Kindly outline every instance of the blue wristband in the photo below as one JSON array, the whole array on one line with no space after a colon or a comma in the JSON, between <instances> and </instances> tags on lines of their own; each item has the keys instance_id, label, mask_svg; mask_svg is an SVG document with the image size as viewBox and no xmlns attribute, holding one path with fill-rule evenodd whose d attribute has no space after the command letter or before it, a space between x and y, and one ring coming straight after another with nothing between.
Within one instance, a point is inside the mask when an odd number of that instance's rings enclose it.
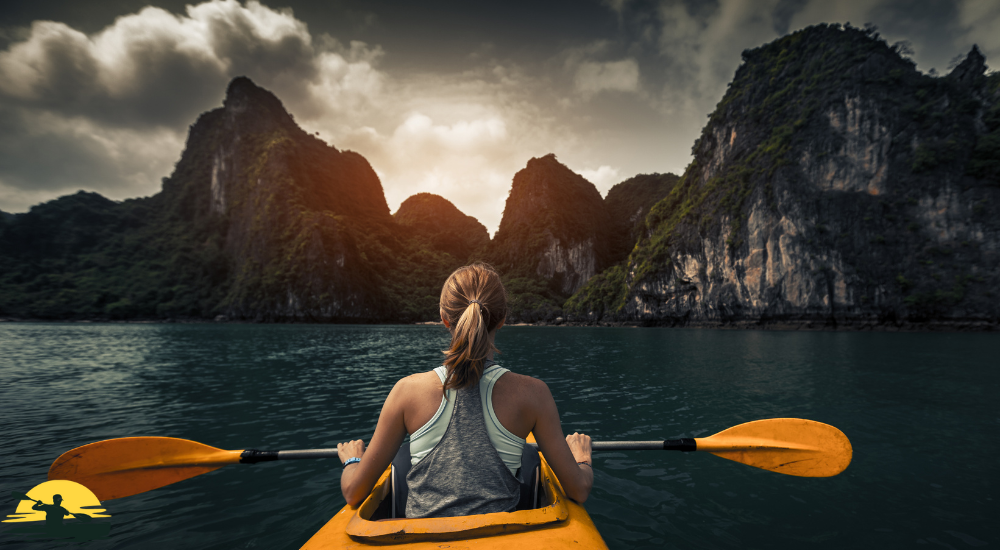
<instances>
[{"instance_id":1,"label":"blue wristband","mask_svg":"<svg viewBox=\"0 0 1000 550\"><path fill-rule=\"evenodd\" d=\"M348 466L348 465L361 462L361 458L357 457L354 457L347 459L343 464L344 467Z\"/></svg>"}]
</instances>

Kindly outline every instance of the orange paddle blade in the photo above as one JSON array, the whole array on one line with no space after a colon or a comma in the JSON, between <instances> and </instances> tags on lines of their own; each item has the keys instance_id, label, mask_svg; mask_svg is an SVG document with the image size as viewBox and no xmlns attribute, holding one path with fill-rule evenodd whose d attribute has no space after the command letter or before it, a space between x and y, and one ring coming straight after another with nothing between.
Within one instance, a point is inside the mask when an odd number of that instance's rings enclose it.
<instances>
[{"instance_id":1,"label":"orange paddle blade","mask_svg":"<svg viewBox=\"0 0 1000 550\"><path fill-rule=\"evenodd\" d=\"M843 432L833 426L809 420L790 418L778 418L749 422L735 426L706 438L696 438L697 450L710 452L717 456L759 468L789 475L804 477L829 477L841 473L851 462L853 450L850 442Z\"/></svg>"},{"instance_id":2,"label":"orange paddle blade","mask_svg":"<svg viewBox=\"0 0 1000 550\"><path fill-rule=\"evenodd\" d=\"M226 451L189 440L164 437L130 437L102 441L89 444L68 451L55 460L48 472L48 480L64 479L79 483L87 487L102 501L134 495L161 487L215 470L225 465L239 462L241 451Z\"/></svg>"}]
</instances>

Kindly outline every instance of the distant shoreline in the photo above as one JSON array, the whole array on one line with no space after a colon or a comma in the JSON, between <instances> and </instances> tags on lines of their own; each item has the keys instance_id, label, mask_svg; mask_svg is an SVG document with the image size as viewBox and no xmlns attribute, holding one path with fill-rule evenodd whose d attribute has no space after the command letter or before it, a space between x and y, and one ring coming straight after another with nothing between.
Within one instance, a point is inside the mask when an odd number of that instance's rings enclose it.
<instances>
[{"instance_id":1,"label":"distant shoreline","mask_svg":"<svg viewBox=\"0 0 1000 550\"><path fill-rule=\"evenodd\" d=\"M842 320L834 322L824 320L738 321L724 323L716 322L674 322L668 319L657 322L586 322L561 320L557 322L542 321L530 323L509 323L505 326L534 327L662 328L732 330L789 331L840 332L1000 332L1000 322L980 320L936 320L924 322L878 323L867 321ZM138 319L122 320L100 319L29 319L0 317L0 323L18 322L23 323L71 323L150 324L255 324L286 325L304 324L357 325L443 325L440 321L429 321L408 323L354 322L306 322L298 321L258 322L249 320L211 319Z\"/></svg>"}]
</instances>

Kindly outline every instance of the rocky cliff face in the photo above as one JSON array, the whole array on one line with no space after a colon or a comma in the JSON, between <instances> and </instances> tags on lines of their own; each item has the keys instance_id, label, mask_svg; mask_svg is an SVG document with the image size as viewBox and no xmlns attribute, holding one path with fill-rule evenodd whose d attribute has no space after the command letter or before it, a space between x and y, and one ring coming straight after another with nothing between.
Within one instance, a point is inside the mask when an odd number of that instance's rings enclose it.
<instances>
[{"instance_id":1,"label":"rocky cliff face","mask_svg":"<svg viewBox=\"0 0 1000 550\"><path fill-rule=\"evenodd\" d=\"M506 273L545 280L550 289L567 296L579 288L592 276L610 264L614 242L608 228L612 226L611 219L600 195L595 186L560 163L551 155L531 159L525 168L515 174L500 226L488 253L489 258Z\"/></svg>"},{"instance_id":2,"label":"rocky cliff face","mask_svg":"<svg viewBox=\"0 0 1000 550\"><path fill-rule=\"evenodd\" d=\"M254 85L248 78L236 78L229 85L223 107L202 115L192 128L186 148L174 174L163 184L166 198L185 197L192 220L213 219L218 224L222 250L232 273L222 309L229 317L265 320L297 319L302 320L371 319L381 317L384 307L369 264L359 252L357 234L393 223L378 178L365 159L356 153L339 151L302 131L273 94Z\"/></svg>"},{"instance_id":3,"label":"rocky cliff face","mask_svg":"<svg viewBox=\"0 0 1000 550\"><path fill-rule=\"evenodd\" d=\"M440 196L428 193L419 193L406 199L393 216L394 221L408 231L412 237L426 243L430 247L447 253L460 262L464 262L476 251L486 246L490 241L487 229L473 217L463 214L449 201Z\"/></svg>"},{"instance_id":4,"label":"rocky cliff face","mask_svg":"<svg viewBox=\"0 0 1000 550\"><path fill-rule=\"evenodd\" d=\"M939 78L923 75L871 32L835 26L809 28L744 54L745 61L694 148L695 158L676 187L646 218L643 236L627 261L597 277L567 305L581 318L676 324L691 323L714 324L801 321L832 325L870 325L933 321L954 324L996 323L1000 313L993 292L1000 280L1000 225L994 214L1000 201L1000 182L990 161L1000 155L998 76L984 77L984 60L976 48L950 76Z\"/></svg>"}]
</instances>

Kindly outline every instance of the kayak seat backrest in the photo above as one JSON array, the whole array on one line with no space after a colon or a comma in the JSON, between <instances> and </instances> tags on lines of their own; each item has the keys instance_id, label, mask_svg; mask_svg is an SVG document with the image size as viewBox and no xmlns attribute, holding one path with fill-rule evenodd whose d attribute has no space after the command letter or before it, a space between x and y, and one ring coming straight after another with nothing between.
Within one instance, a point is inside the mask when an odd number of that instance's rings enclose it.
<instances>
[{"instance_id":1,"label":"kayak seat backrest","mask_svg":"<svg viewBox=\"0 0 1000 550\"><path fill-rule=\"evenodd\" d=\"M515 510L529 510L541 507L540 496L540 460L539 455L535 447L526 444L522 450L521 465L517 472L517 477L520 483L520 500Z\"/></svg>"},{"instance_id":2,"label":"kayak seat backrest","mask_svg":"<svg viewBox=\"0 0 1000 550\"><path fill-rule=\"evenodd\" d=\"M517 477L520 483L520 499L515 510L526 510L539 508L540 470L540 459L537 450L530 445L526 445L522 451L521 467L517 472ZM404 442L397 453L392 462L391 482L391 494L392 504L389 518L404 518L408 491L408 487L405 479L411 465L410 460L409 442Z\"/></svg>"}]
</instances>

